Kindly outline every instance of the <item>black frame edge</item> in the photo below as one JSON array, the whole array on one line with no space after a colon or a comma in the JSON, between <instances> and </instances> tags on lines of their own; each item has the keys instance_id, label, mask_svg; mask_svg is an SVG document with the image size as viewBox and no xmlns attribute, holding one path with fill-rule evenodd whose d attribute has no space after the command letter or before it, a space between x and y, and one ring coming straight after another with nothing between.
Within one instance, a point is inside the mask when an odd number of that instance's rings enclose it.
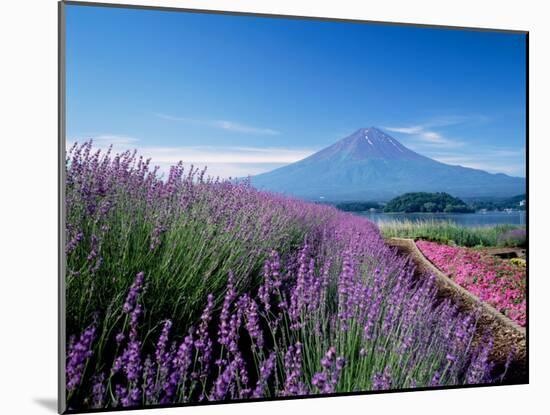
<instances>
[{"instance_id":1,"label":"black frame edge","mask_svg":"<svg viewBox=\"0 0 550 415\"><path fill-rule=\"evenodd\" d=\"M66 390L65 386L66 382L65 376L66 354L66 331L65 316L66 310L65 263L65 208L65 175L66 111L66 88L65 55L66 35L65 2L61 1L58 5L58 258L58 396L57 411L61 414L66 412Z\"/></svg>"},{"instance_id":2,"label":"black frame edge","mask_svg":"<svg viewBox=\"0 0 550 415\"><path fill-rule=\"evenodd\" d=\"M519 30L462 26L441 25L421 23L410 23L341 18L320 17L221 10L160 6L134 5L126 3L107 3L70 0L59 0L58 5L58 296L58 413L89 413L189 407L260 402L273 402L299 399L332 398L352 396L364 396L380 394L465 389L485 387L500 387L526 385L530 384L529 321L529 219L530 215L529 188L529 30ZM526 141L526 238L526 306L527 310L526 339L526 378L520 382L497 384L454 385L405 389L394 389L379 391L363 391L326 394L219 401L142 406L123 408L110 408L79 410L68 410L66 403L65 376L66 353L65 308L65 234L64 230L65 218L64 200L65 196L66 122L66 62L65 58L66 30L65 6L79 6L116 8L172 12L271 18L349 23L355 23L453 30L504 33L525 35L526 49L525 65L526 97L525 137Z\"/></svg>"},{"instance_id":3,"label":"black frame edge","mask_svg":"<svg viewBox=\"0 0 550 415\"><path fill-rule=\"evenodd\" d=\"M525 34L525 96L526 100L525 104L526 112L525 120L526 158L526 258L526 341L526 363L527 375L526 383L530 384L530 371L529 367L530 361L530 356L529 352L530 344L529 339L530 329L529 296L530 264L529 258L530 248L529 234L530 218L530 212L529 165L529 147L530 129L529 125L530 119L529 115L530 111L529 102L529 90L530 86L529 79L529 61L530 57L529 40L530 35L527 31Z\"/></svg>"},{"instance_id":4,"label":"black frame edge","mask_svg":"<svg viewBox=\"0 0 550 415\"><path fill-rule=\"evenodd\" d=\"M411 23L344 18L340 18L317 16L289 15L284 14L249 12L225 10L186 8L185 7L163 6L133 5L128 3L105 3L92 1L66 0L61 1L66 5L72 5L94 7L119 8L126 8L138 10L149 10L171 12L182 12L223 15L243 16L271 18L280 18L296 20L308 20L332 22L353 23L364 23L382 25L402 26L439 29L462 30L472 31L510 33L521 34L527 34L528 30L491 28L483 27L460 26L431 24L427 23Z\"/></svg>"}]
</instances>

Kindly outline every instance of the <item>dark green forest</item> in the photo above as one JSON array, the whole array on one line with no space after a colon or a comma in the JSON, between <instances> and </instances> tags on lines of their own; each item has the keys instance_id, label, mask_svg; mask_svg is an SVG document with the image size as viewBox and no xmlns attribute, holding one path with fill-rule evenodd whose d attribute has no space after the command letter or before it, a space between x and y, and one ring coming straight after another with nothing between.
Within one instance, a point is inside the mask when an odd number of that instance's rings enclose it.
<instances>
[{"instance_id":1,"label":"dark green forest","mask_svg":"<svg viewBox=\"0 0 550 415\"><path fill-rule=\"evenodd\" d=\"M454 213L469 213L474 211L473 207L468 206L464 201L460 199L443 192L432 193L422 192L415 192L411 193L407 193L390 200L384 208L384 212L393 212L391 213L402 212L407 213L420 212L433 213L437 212Z\"/></svg>"},{"instance_id":2,"label":"dark green forest","mask_svg":"<svg viewBox=\"0 0 550 415\"><path fill-rule=\"evenodd\" d=\"M389 213L403 212L408 213L424 212L429 213L470 213L485 209L489 211L501 211L505 209L526 210L526 195L523 194L507 198L471 198L464 200L443 192L434 193L422 192L411 192L399 196L391 200L385 205L381 203L373 201L350 201L337 203L333 202L324 202L327 204L331 204L340 210L350 212L363 212L372 209Z\"/></svg>"},{"instance_id":3,"label":"dark green forest","mask_svg":"<svg viewBox=\"0 0 550 415\"><path fill-rule=\"evenodd\" d=\"M507 209L526 210L526 194L522 194L513 197L507 198L494 198L480 199L469 201L469 205L477 211L478 210L485 209L490 211Z\"/></svg>"}]
</instances>

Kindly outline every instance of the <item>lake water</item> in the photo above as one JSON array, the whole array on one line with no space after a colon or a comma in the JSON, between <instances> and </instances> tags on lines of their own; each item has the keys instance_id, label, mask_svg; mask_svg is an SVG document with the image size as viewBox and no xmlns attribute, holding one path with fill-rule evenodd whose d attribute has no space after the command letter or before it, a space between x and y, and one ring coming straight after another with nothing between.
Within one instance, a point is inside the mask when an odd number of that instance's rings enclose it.
<instances>
[{"instance_id":1,"label":"lake water","mask_svg":"<svg viewBox=\"0 0 550 415\"><path fill-rule=\"evenodd\" d=\"M367 211L365 212L356 212L356 214L367 217L372 221L376 223L404 220L416 221L421 220L451 221L461 226L471 227L484 226L492 226L500 224L526 225L526 211L501 212L471 213L384 213Z\"/></svg>"}]
</instances>

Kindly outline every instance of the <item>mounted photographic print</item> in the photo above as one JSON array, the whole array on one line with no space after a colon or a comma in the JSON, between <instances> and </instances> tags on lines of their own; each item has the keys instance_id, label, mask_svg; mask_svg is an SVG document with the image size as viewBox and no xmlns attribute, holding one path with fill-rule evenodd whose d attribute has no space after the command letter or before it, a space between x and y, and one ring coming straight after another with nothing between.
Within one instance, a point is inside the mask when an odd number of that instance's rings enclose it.
<instances>
[{"instance_id":1,"label":"mounted photographic print","mask_svg":"<svg viewBox=\"0 0 550 415\"><path fill-rule=\"evenodd\" d=\"M68 413L326 396L527 383L527 246L528 32L86 3L60 2L60 326L59 411Z\"/></svg>"}]
</instances>

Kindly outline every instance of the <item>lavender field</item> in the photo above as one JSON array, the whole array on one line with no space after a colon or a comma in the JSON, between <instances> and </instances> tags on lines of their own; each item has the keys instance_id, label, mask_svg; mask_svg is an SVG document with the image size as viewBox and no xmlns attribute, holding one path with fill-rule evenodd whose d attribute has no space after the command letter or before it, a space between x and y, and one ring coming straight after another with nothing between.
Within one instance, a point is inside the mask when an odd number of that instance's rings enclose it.
<instances>
[{"instance_id":1,"label":"lavender field","mask_svg":"<svg viewBox=\"0 0 550 415\"><path fill-rule=\"evenodd\" d=\"M148 162L132 151L121 154L97 151L90 142L71 147L66 162L67 347L66 384L68 407L74 410L261 398L501 382L488 358L493 344L489 334L480 341L473 341L477 315L460 313L452 302L437 300L432 278L415 279L413 264L384 243L377 227L366 219L331 208L256 190L249 184L212 179L202 170L184 170L181 164L173 166L165 179Z\"/></svg>"}]
</instances>

